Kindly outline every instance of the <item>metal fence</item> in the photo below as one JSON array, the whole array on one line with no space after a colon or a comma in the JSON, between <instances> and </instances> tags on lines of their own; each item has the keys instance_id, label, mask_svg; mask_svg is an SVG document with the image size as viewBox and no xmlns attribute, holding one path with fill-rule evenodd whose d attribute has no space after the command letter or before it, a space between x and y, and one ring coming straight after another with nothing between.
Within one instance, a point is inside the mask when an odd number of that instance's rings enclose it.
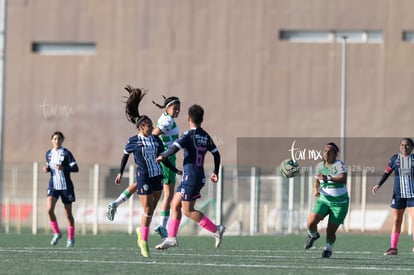
<instances>
[{"instance_id":1,"label":"metal fence","mask_svg":"<svg viewBox=\"0 0 414 275\"><path fill-rule=\"evenodd\" d=\"M274 175L262 175L258 167L236 167L226 166L221 168L219 184L207 183L202 192L202 198L198 200L196 208L200 209L217 223L226 225L228 234L241 235L270 234L292 234L301 233L306 230L306 220L314 199L312 193L312 176L305 172L291 180L280 176L276 167ZM119 186L114 185L117 168L96 164L90 165L80 164L80 171L71 175L75 185L76 201L73 205L77 232L81 234L96 234L109 231L121 231L132 233L139 224L142 209L136 196L120 206L114 221L110 222L106 218L107 205L117 197L134 179L134 167L130 165L128 175L124 175L124 182ZM15 231L19 232L26 228L31 228L33 234L50 231L46 210L46 196L49 174L43 173L39 164L35 163L7 165L4 168L1 229L5 232ZM371 179L362 173L348 174L348 187L351 199L350 210L342 230L361 232L387 230L391 230L388 202L392 193L392 183L384 185L379 196L373 197L370 193L371 185L376 179ZM180 234L204 234L202 230L193 222L185 218L181 222ZM55 209L61 227L65 228L66 220L63 211L63 206L59 200ZM159 223L158 210L153 218L152 227ZM406 232L411 233L411 222L402 226ZM206 169L206 176L211 173L212 169ZM321 228L325 226L322 221Z\"/></svg>"}]
</instances>

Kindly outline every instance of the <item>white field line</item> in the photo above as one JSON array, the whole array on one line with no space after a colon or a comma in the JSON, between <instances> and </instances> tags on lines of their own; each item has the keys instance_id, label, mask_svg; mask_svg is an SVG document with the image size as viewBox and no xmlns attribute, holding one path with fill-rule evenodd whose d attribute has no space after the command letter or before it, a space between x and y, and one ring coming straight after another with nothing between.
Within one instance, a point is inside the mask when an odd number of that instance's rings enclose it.
<instances>
[{"instance_id":1,"label":"white field line","mask_svg":"<svg viewBox=\"0 0 414 275\"><path fill-rule=\"evenodd\" d=\"M316 251L308 252L310 256L308 257L303 256L304 250L219 250L215 253L208 253L211 251L206 251L206 253L195 253L189 249L185 250L175 251L171 249L167 251L158 251L151 249L153 257L147 260L137 261L85 259L39 259L31 254L32 258L36 259L36 263L44 262L45 263L69 263L114 264L133 264L154 265L154 266L175 264L175 261L167 262L165 258L158 260L155 258L161 254L182 257L205 257L209 257L232 258L247 258L286 259L286 263L293 259L291 258L312 260L312 265L300 265L272 264L270 261L269 264L249 264L233 263L201 262L199 261L192 263L190 259L179 264L182 266L197 266L230 268L235 267L276 269L313 270L323 269L328 270L346 270L387 271L393 272L400 271L414 271L414 267L400 267L395 265L395 263L390 263L389 267L379 266L368 266L356 265L338 266L337 260L341 260L340 255L364 254L364 257L356 260L367 261L374 260L382 262L389 258L395 259L400 256L382 256L382 252L362 251L335 251L332 259L316 259L315 256L319 257L319 249L317 256ZM59 248L54 249L46 248L38 248L29 247L20 249L10 248L0 248L0 252L19 253L31 253L35 252L48 254L59 253L87 254L92 251L113 252L119 251L128 252L135 252L139 255L138 249L113 248L114 249L86 248L77 248L73 249ZM8 261L4 254L2 261ZM329 261L332 261L332 265L328 265ZM338 258L334 257L338 254ZM295 254L302 254L300 256Z\"/></svg>"}]
</instances>

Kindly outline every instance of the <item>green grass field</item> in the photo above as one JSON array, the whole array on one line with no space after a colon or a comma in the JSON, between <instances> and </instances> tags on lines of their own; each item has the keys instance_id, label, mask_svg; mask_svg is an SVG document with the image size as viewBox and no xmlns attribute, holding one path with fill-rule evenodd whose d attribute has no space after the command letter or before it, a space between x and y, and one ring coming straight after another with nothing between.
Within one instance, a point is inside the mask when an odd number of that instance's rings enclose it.
<instances>
[{"instance_id":1,"label":"green grass field","mask_svg":"<svg viewBox=\"0 0 414 275\"><path fill-rule=\"evenodd\" d=\"M304 251L303 246L306 237L302 235L276 236L225 236L221 248L214 249L214 239L210 237L196 237L182 236L178 247L159 252L153 248L161 240L155 235L150 235L150 258L142 258L137 247L135 236L122 233L101 234L96 236L90 235L77 235L75 248L66 249L64 237L54 248L49 245L51 235L40 234L36 235L26 234L0 234L0 274L209 274L320 274L324 272L331 274L410 274L414 271L414 255L411 251L413 244L412 238L404 234L400 237L399 256L383 256L383 252L389 247L389 235L349 234L339 232L332 258L326 259L320 258L324 235L315 243L316 247Z\"/></svg>"}]
</instances>

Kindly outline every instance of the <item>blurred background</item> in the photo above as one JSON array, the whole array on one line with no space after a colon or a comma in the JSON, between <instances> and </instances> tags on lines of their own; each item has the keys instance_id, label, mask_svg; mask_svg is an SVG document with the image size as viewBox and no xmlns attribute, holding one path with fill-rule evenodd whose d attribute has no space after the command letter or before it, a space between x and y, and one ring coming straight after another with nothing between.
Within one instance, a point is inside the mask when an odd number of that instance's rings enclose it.
<instances>
[{"instance_id":1,"label":"blurred background","mask_svg":"<svg viewBox=\"0 0 414 275\"><path fill-rule=\"evenodd\" d=\"M350 183L352 203L347 230L390 230L388 205L392 194L392 178L375 198L369 194L392 154L398 153L400 137L413 137L412 121L413 113L411 96L414 82L414 2L409 0L349 0L345 1L316 0L1 0L1 117L1 150L2 176L0 188L2 203L2 231L31 227L34 232L40 230L48 232L45 205L48 176L41 172L45 153L51 146L50 135L58 129L67 136L63 145L72 151L80 167L80 172L73 175L77 198L74 208L77 214L78 230L98 232L131 228L131 220L140 210L137 200L110 224L105 217L106 206L127 186L115 187L113 182L127 138L137 132L126 119L124 112L125 85L148 89L140 110L156 121L162 112L151 101L163 102L162 96L178 96L181 100L181 116L176 120L181 132L187 129L186 112L188 107L195 103L202 105L206 112L203 126L214 138L222 156L222 188L209 184L199 204L215 218L224 222L235 234L288 233L302 232L312 198L309 192L309 175L305 172L292 183L278 175L278 164L290 156L289 147L262 156L262 149L256 151L257 138L269 138L276 144L282 139L290 145L296 138L321 138L323 144L334 139L342 146L343 158L360 152L342 141L351 138L364 138L373 162L384 165L369 177L357 168ZM211 173L212 157L206 156L206 171ZM377 139L390 138L390 143L375 146ZM367 217L383 221L370 227ZM188 234L199 233L189 228ZM242 141L253 139L253 144ZM59 214L61 224L65 217ZM63 209L58 202L57 211ZM316 165L316 158L309 165Z\"/></svg>"}]
</instances>

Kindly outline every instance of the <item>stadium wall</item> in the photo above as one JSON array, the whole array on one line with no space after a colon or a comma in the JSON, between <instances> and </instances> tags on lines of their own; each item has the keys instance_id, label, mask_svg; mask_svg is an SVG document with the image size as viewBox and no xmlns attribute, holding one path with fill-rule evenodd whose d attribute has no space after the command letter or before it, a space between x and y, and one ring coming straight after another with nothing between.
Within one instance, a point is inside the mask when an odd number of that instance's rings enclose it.
<instances>
[{"instance_id":1,"label":"stadium wall","mask_svg":"<svg viewBox=\"0 0 414 275\"><path fill-rule=\"evenodd\" d=\"M142 106L142 111L156 120L161 112L150 101L162 101L162 95L176 95L182 99L182 113L177 121L182 132L187 128L186 111L191 104L198 103L207 109L204 126L214 137L222 153L224 164L234 165L236 161L236 143L238 137L339 137L340 131L341 43L293 43L280 38L281 30L348 31L381 31L384 37L381 43L348 43L346 135L350 137L395 137L412 136L411 122L412 110L410 101L414 78L414 44L403 40L403 31L414 30L414 19L408 11L414 8L413 1L370 0L333 1L329 0L297 1L274 0L270 1L238 0L185 1L111 0L8 0L7 51L4 139L4 159L6 163L40 161L49 145L50 134L58 128L68 136L64 145L71 149L80 162L91 163L97 162L117 166L127 137L136 133L134 127L126 121L123 109L124 86L128 84L148 89L149 93ZM73 44L90 44L96 46L93 53L56 55L36 52L34 46L42 43Z\"/></svg>"},{"instance_id":2,"label":"stadium wall","mask_svg":"<svg viewBox=\"0 0 414 275\"><path fill-rule=\"evenodd\" d=\"M7 12L6 59L4 134L4 162L6 167L36 162L43 163L45 151L50 147L50 134L57 129L63 131L67 138L64 145L74 153L79 163L86 165L98 163L112 169L117 167L127 138L136 133L134 127L126 121L123 109L124 86L128 84L148 89L149 93L144 100L141 111L156 120L161 112L150 101L162 101L162 95L176 95L182 99L182 113L177 122L182 132L187 128L186 109L193 103L201 104L206 110L204 126L214 138L221 152L223 165L237 165L237 139L247 137L326 137L327 141L340 135L341 43L337 41L300 43L284 39L282 31L329 32L333 35L343 32L379 32L384 36L380 42L349 42L347 47L346 137L395 137L412 136L411 119L413 113L411 98L414 77L414 44L409 38L414 28L413 1L374 0L358 1L305 0L299 1L273 0L262 1L248 0L173 1L151 0L8 0ZM59 53L39 50L43 44L72 47L82 46L79 53ZM377 148L382 162L387 163L390 148ZM261 161L276 166L284 157L274 156ZM9 188L12 184L5 175L3 189ZM212 165L212 158L207 158L207 166ZM398 152L398 143L392 150Z\"/></svg>"}]
</instances>

